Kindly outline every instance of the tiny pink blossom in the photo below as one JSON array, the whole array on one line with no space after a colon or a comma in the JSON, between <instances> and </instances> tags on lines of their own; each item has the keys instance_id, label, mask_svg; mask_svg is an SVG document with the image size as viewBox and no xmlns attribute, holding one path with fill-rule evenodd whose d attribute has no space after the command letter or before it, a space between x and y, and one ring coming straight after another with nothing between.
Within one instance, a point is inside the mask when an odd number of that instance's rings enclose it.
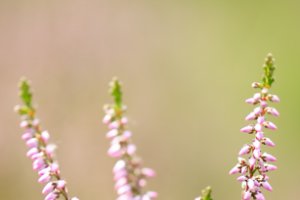
<instances>
[{"instance_id":1,"label":"tiny pink blossom","mask_svg":"<svg viewBox=\"0 0 300 200\"><path fill-rule=\"evenodd\" d=\"M268 111L268 113L269 113L274 116L277 117L281 114L277 111L278 110L274 108L270 108Z\"/></svg>"},{"instance_id":2,"label":"tiny pink blossom","mask_svg":"<svg viewBox=\"0 0 300 200\"><path fill-rule=\"evenodd\" d=\"M253 98L249 98L244 101L249 104L254 104L258 102Z\"/></svg>"},{"instance_id":3,"label":"tiny pink blossom","mask_svg":"<svg viewBox=\"0 0 300 200\"><path fill-rule=\"evenodd\" d=\"M117 189L123 186L128 183L127 178L125 177L124 177L117 179L117 180L115 184L115 189Z\"/></svg>"},{"instance_id":4,"label":"tiny pink blossom","mask_svg":"<svg viewBox=\"0 0 300 200\"><path fill-rule=\"evenodd\" d=\"M253 112L249 113L245 118L245 120L249 121L250 120L254 120L256 118L256 114Z\"/></svg>"},{"instance_id":5,"label":"tiny pink blossom","mask_svg":"<svg viewBox=\"0 0 300 200\"><path fill-rule=\"evenodd\" d=\"M49 144L47 145L45 150L48 155L53 155L54 152L57 147L57 146L53 144Z\"/></svg>"},{"instance_id":6,"label":"tiny pink blossom","mask_svg":"<svg viewBox=\"0 0 300 200\"><path fill-rule=\"evenodd\" d=\"M121 124L125 125L128 124L128 120L127 117L123 117L121 120Z\"/></svg>"},{"instance_id":7,"label":"tiny pink blossom","mask_svg":"<svg viewBox=\"0 0 300 200\"><path fill-rule=\"evenodd\" d=\"M20 124L20 127L23 128L27 128L29 125L30 124L26 121L22 121Z\"/></svg>"},{"instance_id":8,"label":"tiny pink blossom","mask_svg":"<svg viewBox=\"0 0 300 200\"><path fill-rule=\"evenodd\" d=\"M251 133L253 131L253 127L249 125L249 126L244 127L241 129L239 130L242 132L247 133Z\"/></svg>"},{"instance_id":9,"label":"tiny pink blossom","mask_svg":"<svg viewBox=\"0 0 300 200\"><path fill-rule=\"evenodd\" d=\"M44 168L39 171L38 170L38 175L41 176L47 173L48 174L50 174L51 169L49 168L51 167L48 167Z\"/></svg>"},{"instance_id":10,"label":"tiny pink blossom","mask_svg":"<svg viewBox=\"0 0 300 200\"><path fill-rule=\"evenodd\" d=\"M122 187L118 188L117 192L120 196L121 195L130 191L131 190L131 186L129 185L123 185Z\"/></svg>"},{"instance_id":11,"label":"tiny pink blossom","mask_svg":"<svg viewBox=\"0 0 300 200\"><path fill-rule=\"evenodd\" d=\"M266 106L268 105L266 101L261 100L260 104L262 108L268 107Z\"/></svg>"},{"instance_id":12,"label":"tiny pink blossom","mask_svg":"<svg viewBox=\"0 0 300 200\"><path fill-rule=\"evenodd\" d=\"M49 133L47 132L49 131L44 131L41 133L41 137L44 142L47 143L50 137Z\"/></svg>"},{"instance_id":13,"label":"tiny pink blossom","mask_svg":"<svg viewBox=\"0 0 300 200\"><path fill-rule=\"evenodd\" d=\"M112 138L113 138L118 135L118 130L116 129L111 129L106 135L106 137L111 139Z\"/></svg>"},{"instance_id":14,"label":"tiny pink blossom","mask_svg":"<svg viewBox=\"0 0 300 200\"><path fill-rule=\"evenodd\" d=\"M115 122L111 122L108 127L110 128L108 129L115 129L119 128L120 124L118 121L113 121Z\"/></svg>"},{"instance_id":15,"label":"tiny pink blossom","mask_svg":"<svg viewBox=\"0 0 300 200\"><path fill-rule=\"evenodd\" d=\"M123 135L122 136L127 139L131 138L132 136L132 132L130 131L124 131Z\"/></svg>"},{"instance_id":16,"label":"tiny pink blossom","mask_svg":"<svg viewBox=\"0 0 300 200\"><path fill-rule=\"evenodd\" d=\"M33 137L32 133L28 132L26 132L22 135L22 139L26 141L32 138Z\"/></svg>"},{"instance_id":17,"label":"tiny pink blossom","mask_svg":"<svg viewBox=\"0 0 300 200\"><path fill-rule=\"evenodd\" d=\"M230 174L232 175L240 172L240 165L237 165L231 169L229 173Z\"/></svg>"},{"instance_id":18,"label":"tiny pink blossom","mask_svg":"<svg viewBox=\"0 0 300 200\"><path fill-rule=\"evenodd\" d=\"M248 178L244 176L240 176L236 179L240 182L242 182L247 180Z\"/></svg>"},{"instance_id":19,"label":"tiny pink blossom","mask_svg":"<svg viewBox=\"0 0 300 200\"><path fill-rule=\"evenodd\" d=\"M109 148L108 153L108 155L112 157L119 157L123 154L122 153L121 145L117 143L113 145Z\"/></svg>"},{"instance_id":20,"label":"tiny pink blossom","mask_svg":"<svg viewBox=\"0 0 300 200\"><path fill-rule=\"evenodd\" d=\"M44 154L43 152L38 152L40 153L37 153L31 156L31 159L34 160L39 158L43 158Z\"/></svg>"},{"instance_id":21,"label":"tiny pink blossom","mask_svg":"<svg viewBox=\"0 0 300 200\"><path fill-rule=\"evenodd\" d=\"M267 138L265 138L264 142L267 146L274 147L275 145L275 144L271 139Z\"/></svg>"},{"instance_id":22,"label":"tiny pink blossom","mask_svg":"<svg viewBox=\"0 0 300 200\"><path fill-rule=\"evenodd\" d=\"M41 158L34 160L33 165L33 170L38 171L44 168L45 163L43 159Z\"/></svg>"},{"instance_id":23,"label":"tiny pink blossom","mask_svg":"<svg viewBox=\"0 0 300 200\"><path fill-rule=\"evenodd\" d=\"M143 168L142 170L142 174L146 176L147 177L154 177L156 174L154 170L149 168Z\"/></svg>"},{"instance_id":24,"label":"tiny pink blossom","mask_svg":"<svg viewBox=\"0 0 300 200\"><path fill-rule=\"evenodd\" d=\"M249 145L244 145L241 149L239 153L240 156L244 155L249 153L251 148Z\"/></svg>"},{"instance_id":25,"label":"tiny pink blossom","mask_svg":"<svg viewBox=\"0 0 300 200\"><path fill-rule=\"evenodd\" d=\"M267 153L265 153L261 156L267 161L274 162L277 160L276 157L273 156Z\"/></svg>"},{"instance_id":26,"label":"tiny pink blossom","mask_svg":"<svg viewBox=\"0 0 300 200\"><path fill-rule=\"evenodd\" d=\"M264 188L269 191L272 191L272 186L266 181L265 181L261 183L263 187Z\"/></svg>"},{"instance_id":27,"label":"tiny pink blossom","mask_svg":"<svg viewBox=\"0 0 300 200\"><path fill-rule=\"evenodd\" d=\"M278 168L274 165L269 164L265 164L265 167L267 171L273 171L277 169Z\"/></svg>"},{"instance_id":28,"label":"tiny pink blossom","mask_svg":"<svg viewBox=\"0 0 300 200\"><path fill-rule=\"evenodd\" d=\"M59 180L56 182L57 186L55 186L59 189L63 189L65 187L66 183L66 181L64 180Z\"/></svg>"},{"instance_id":29,"label":"tiny pink blossom","mask_svg":"<svg viewBox=\"0 0 300 200\"><path fill-rule=\"evenodd\" d=\"M57 163L53 163L50 165L51 171L52 172L57 172L59 169L59 165Z\"/></svg>"},{"instance_id":30,"label":"tiny pink blossom","mask_svg":"<svg viewBox=\"0 0 300 200\"><path fill-rule=\"evenodd\" d=\"M254 128L257 132L261 132L262 130L262 125L258 123L257 123Z\"/></svg>"},{"instance_id":31,"label":"tiny pink blossom","mask_svg":"<svg viewBox=\"0 0 300 200\"><path fill-rule=\"evenodd\" d=\"M251 169L253 169L256 162L256 159L253 157L252 156L249 160L249 165Z\"/></svg>"},{"instance_id":32,"label":"tiny pink blossom","mask_svg":"<svg viewBox=\"0 0 300 200\"><path fill-rule=\"evenodd\" d=\"M259 115L261 113L262 109L261 107L257 107L252 111L256 114L254 115Z\"/></svg>"},{"instance_id":33,"label":"tiny pink blossom","mask_svg":"<svg viewBox=\"0 0 300 200\"><path fill-rule=\"evenodd\" d=\"M255 197L256 197L256 200L265 200L265 198L263 194L261 193L257 193Z\"/></svg>"},{"instance_id":34,"label":"tiny pink blossom","mask_svg":"<svg viewBox=\"0 0 300 200\"><path fill-rule=\"evenodd\" d=\"M261 154L260 149L256 149L253 151L253 155L255 159L258 159L259 158Z\"/></svg>"},{"instance_id":35,"label":"tiny pink blossom","mask_svg":"<svg viewBox=\"0 0 300 200\"><path fill-rule=\"evenodd\" d=\"M32 138L28 140L27 139L26 145L30 148L37 147L38 145L38 140L36 138Z\"/></svg>"},{"instance_id":36,"label":"tiny pink blossom","mask_svg":"<svg viewBox=\"0 0 300 200\"><path fill-rule=\"evenodd\" d=\"M136 151L136 146L133 144L129 144L131 145L128 145L127 149L127 153L130 155L133 155Z\"/></svg>"},{"instance_id":37,"label":"tiny pink blossom","mask_svg":"<svg viewBox=\"0 0 300 200\"><path fill-rule=\"evenodd\" d=\"M106 114L103 119L103 123L106 124L108 124L111 120L112 117L110 116L112 115Z\"/></svg>"},{"instance_id":38,"label":"tiny pink blossom","mask_svg":"<svg viewBox=\"0 0 300 200\"><path fill-rule=\"evenodd\" d=\"M38 153L39 152L37 148L34 147L34 148L29 149L26 154L27 157L32 158L32 156Z\"/></svg>"},{"instance_id":39,"label":"tiny pink blossom","mask_svg":"<svg viewBox=\"0 0 300 200\"><path fill-rule=\"evenodd\" d=\"M39 183L46 183L50 181L51 179L51 178L50 174L46 173L42 175L38 180Z\"/></svg>"},{"instance_id":40,"label":"tiny pink blossom","mask_svg":"<svg viewBox=\"0 0 300 200\"><path fill-rule=\"evenodd\" d=\"M116 172L122 170L123 168L124 170L126 166L126 162L123 160L118 160L115 164L113 168L113 172L116 173Z\"/></svg>"},{"instance_id":41,"label":"tiny pink blossom","mask_svg":"<svg viewBox=\"0 0 300 200\"><path fill-rule=\"evenodd\" d=\"M254 181L252 179L248 179L247 184L249 188L250 191L254 189L255 187Z\"/></svg>"},{"instance_id":42,"label":"tiny pink blossom","mask_svg":"<svg viewBox=\"0 0 300 200\"><path fill-rule=\"evenodd\" d=\"M146 195L147 195L152 199L154 199L158 197L158 196L157 192L151 191L147 192Z\"/></svg>"},{"instance_id":43,"label":"tiny pink blossom","mask_svg":"<svg viewBox=\"0 0 300 200\"><path fill-rule=\"evenodd\" d=\"M245 191L243 195L243 200L250 200L251 198L251 193L249 191Z\"/></svg>"},{"instance_id":44,"label":"tiny pink blossom","mask_svg":"<svg viewBox=\"0 0 300 200\"><path fill-rule=\"evenodd\" d=\"M264 125L265 127L271 129L272 130L276 130L277 128L277 127L274 123L270 122L266 122Z\"/></svg>"},{"instance_id":45,"label":"tiny pink blossom","mask_svg":"<svg viewBox=\"0 0 300 200\"><path fill-rule=\"evenodd\" d=\"M57 195L55 192L52 192L50 193L46 196L44 200L56 200L58 196Z\"/></svg>"},{"instance_id":46,"label":"tiny pink blossom","mask_svg":"<svg viewBox=\"0 0 300 200\"><path fill-rule=\"evenodd\" d=\"M270 99L272 102L277 102L275 103L280 102L280 100L278 96L276 95L272 95L271 94Z\"/></svg>"},{"instance_id":47,"label":"tiny pink blossom","mask_svg":"<svg viewBox=\"0 0 300 200\"><path fill-rule=\"evenodd\" d=\"M260 124L262 124L265 120L266 119L262 116L261 116L257 118L257 122Z\"/></svg>"},{"instance_id":48,"label":"tiny pink blossom","mask_svg":"<svg viewBox=\"0 0 300 200\"><path fill-rule=\"evenodd\" d=\"M46 195L47 194L53 191L54 189L54 187L53 182L50 182L46 184L42 191L42 194Z\"/></svg>"},{"instance_id":49,"label":"tiny pink blossom","mask_svg":"<svg viewBox=\"0 0 300 200\"><path fill-rule=\"evenodd\" d=\"M245 166L241 168L241 174L246 174L246 173L248 170L247 166Z\"/></svg>"},{"instance_id":50,"label":"tiny pink blossom","mask_svg":"<svg viewBox=\"0 0 300 200\"><path fill-rule=\"evenodd\" d=\"M257 140L262 140L264 136L264 133L262 132L257 132L256 135Z\"/></svg>"},{"instance_id":51,"label":"tiny pink blossom","mask_svg":"<svg viewBox=\"0 0 300 200\"><path fill-rule=\"evenodd\" d=\"M261 145L260 141L255 139L253 143L252 143L255 148L256 149L260 149Z\"/></svg>"}]
</instances>

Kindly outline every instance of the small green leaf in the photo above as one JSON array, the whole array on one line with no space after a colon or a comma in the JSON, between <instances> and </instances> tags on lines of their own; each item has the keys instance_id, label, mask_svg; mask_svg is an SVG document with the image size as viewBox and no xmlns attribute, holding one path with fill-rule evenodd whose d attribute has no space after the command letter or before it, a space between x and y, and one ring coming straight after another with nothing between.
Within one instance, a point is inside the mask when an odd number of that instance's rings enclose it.
<instances>
[{"instance_id":1,"label":"small green leaf","mask_svg":"<svg viewBox=\"0 0 300 200\"><path fill-rule=\"evenodd\" d=\"M203 190L202 191L201 200L213 200L211 195L212 191L211 187L207 186L209 187L207 187Z\"/></svg>"},{"instance_id":2,"label":"small green leaf","mask_svg":"<svg viewBox=\"0 0 300 200\"><path fill-rule=\"evenodd\" d=\"M273 77L274 69L275 71L274 60L272 54L268 54L265 60L265 62L263 66L264 74L262 79L262 83L264 87L269 88L270 88L274 81L275 81Z\"/></svg>"},{"instance_id":3,"label":"small green leaf","mask_svg":"<svg viewBox=\"0 0 300 200\"><path fill-rule=\"evenodd\" d=\"M112 81L110 83L110 94L113 96L115 104L116 107L121 108L122 106L122 97L121 84L117 78L115 76Z\"/></svg>"},{"instance_id":4,"label":"small green leaf","mask_svg":"<svg viewBox=\"0 0 300 200\"><path fill-rule=\"evenodd\" d=\"M24 103L27 107L31 107L32 103L32 93L31 93L29 81L26 78L22 78L19 85L20 92L20 96Z\"/></svg>"}]
</instances>

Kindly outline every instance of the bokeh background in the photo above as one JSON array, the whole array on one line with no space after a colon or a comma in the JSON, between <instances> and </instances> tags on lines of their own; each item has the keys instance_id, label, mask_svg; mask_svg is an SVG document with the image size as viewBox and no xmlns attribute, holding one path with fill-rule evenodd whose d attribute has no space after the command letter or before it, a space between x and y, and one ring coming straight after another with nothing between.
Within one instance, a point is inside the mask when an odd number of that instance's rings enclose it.
<instances>
[{"instance_id":1,"label":"bokeh background","mask_svg":"<svg viewBox=\"0 0 300 200\"><path fill-rule=\"evenodd\" d=\"M103 116L102 105L112 101L107 92L110 78L117 75L124 84L125 102L129 108L130 129L134 132L134 141L138 146L138 153L143 157L145 165L156 169L158 176L149 182L149 188L158 191L160 200L179 200L194 199L207 184L213 186L215 199L224 200L240 199L240 184L235 181L236 176L229 176L228 172L236 163L237 153L242 145L250 141L252 137L238 132L246 123L244 118L253 108L243 102L255 92L250 86L252 82L261 80L262 64L267 53L272 52L276 58L276 80L272 92L279 95L283 101L276 106L281 113L280 118L272 120L278 125L279 131L267 133L277 144L276 148L266 150L278 157L278 171L270 173L273 192L265 192L267 199L299 199L300 175L299 140L300 60L299 53L300 47L299 2L290 0L280 1L263 0L193 1L161 1L55 0L48 1L34 0L0 0L0 90L1 94L0 117L0 199L11 200L21 199L26 200L43 199L41 192L42 186L36 183L37 176L31 169L31 161L25 157L26 147L20 138L22 131L18 126L20 118L13 111L14 105L20 102L17 93L17 82L22 75L32 79L38 110L38 115L44 128L52 134L52 141L59 145L57 152L63 175L68 181L70 193L86 200L110 200L115 198L111 170L114 160L105 155L109 144L105 137L106 128L101 122Z\"/></svg>"}]
</instances>

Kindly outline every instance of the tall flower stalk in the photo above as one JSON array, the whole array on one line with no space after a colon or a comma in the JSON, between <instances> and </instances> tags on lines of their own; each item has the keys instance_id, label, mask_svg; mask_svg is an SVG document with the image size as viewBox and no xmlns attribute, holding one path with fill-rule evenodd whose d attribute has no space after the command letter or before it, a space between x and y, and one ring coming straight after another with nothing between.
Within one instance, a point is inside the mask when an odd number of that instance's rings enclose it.
<instances>
[{"instance_id":1,"label":"tall flower stalk","mask_svg":"<svg viewBox=\"0 0 300 200\"><path fill-rule=\"evenodd\" d=\"M240 173L241 175L236 179L242 183L242 200L250 200L252 199L261 200L265 199L261 189L263 188L269 191L272 191L272 187L269 183L269 178L267 174L270 171L277 170L276 166L268 163L276 161L275 157L269 153L263 152L262 147L265 146L274 147L275 145L271 139L265 136L265 132L264 128L271 130L276 130L277 128L275 124L267 120L267 116L270 115L277 117L280 113L273 107L269 106L269 102L280 102L278 96L268 93L274 81L273 74L275 69L274 64L274 59L270 53L267 57L263 66L264 74L261 82L253 82L252 87L260 90L259 92L254 94L254 96L246 100L246 103L258 106L250 113L246 116L245 120L254 122L244 127L239 131L255 136L251 143L243 146L239 152L238 163L231 169L230 174L235 174ZM241 156L247 157L245 159Z\"/></svg>"},{"instance_id":2,"label":"tall flower stalk","mask_svg":"<svg viewBox=\"0 0 300 200\"><path fill-rule=\"evenodd\" d=\"M152 191L144 192L143 189L145 186L149 177L155 176L155 172L151 169L142 167L141 159L137 156L136 151L136 146L132 142L132 134L126 127L128 120L124 114L127 106L123 105L122 98L121 84L115 77L110 84L110 93L114 100L113 104L104 106L105 115L102 122L108 126L109 130L106 136L110 141L110 147L108 150L108 155L112 157L118 159L114 166L113 170L115 185L115 189L118 195L117 200L151 200L157 198L157 193Z\"/></svg>"},{"instance_id":3,"label":"tall flower stalk","mask_svg":"<svg viewBox=\"0 0 300 200\"><path fill-rule=\"evenodd\" d=\"M79 200L76 197L70 198L68 192L66 185L66 181L63 179L61 177L59 166L56 160L54 160L54 151L56 147L54 144L49 144L50 135L47 130L42 130L39 120L36 116L36 110L32 103L32 94L29 83L26 79L22 79L20 83L20 96L23 102L23 105L17 105L15 109L21 116L21 120L20 127L24 129L24 134L23 132L22 138L26 143L26 144L29 149L26 155L32 160L32 166L34 171L37 171L38 175L39 175L38 182L45 185L42 192L45 196L44 200L55 200L61 197L66 200Z\"/></svg>"}]
</instances>

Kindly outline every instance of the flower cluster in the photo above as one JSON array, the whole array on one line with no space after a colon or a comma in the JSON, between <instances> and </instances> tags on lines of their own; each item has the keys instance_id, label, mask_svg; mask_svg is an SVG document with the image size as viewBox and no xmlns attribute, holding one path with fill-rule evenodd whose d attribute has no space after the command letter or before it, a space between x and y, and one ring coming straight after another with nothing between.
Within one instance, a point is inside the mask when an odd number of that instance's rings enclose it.
<instances>
[{"instance_id":1,"label":"flower cluster","mask_svg":"<svg viewBox=\"0 0 300 200\"><path fill-rule=\"evenodd\" d=\"M66 186L66 181L61 178L59 167L58 163L54 159L54 151L56 146L48 143L50 136L46 130L42 131L40 126L39 121L35 116L35 110L32 105L31 101L32 95L28 81L22 80L20 87L20 95L25 105L20 106L16 106L15 109L21 116L22 120L19 126L25 130L21 138L26 142L26 144L29 149L26 155L32 160L32 164L33 170L37 171L39 176L38 181L40 183L45 184L42 192L45 196L45 200L54 200L58 199L62 197L66 200L79 200L75 197L71 198L68 197L68 192Z\"/></svg>"},{"instance_id":2,"label":"flower cluster","mask_svg":"<svg viewBox=\"0 0 300 200\"><path fill-rule=\"evenodd\" d=\"M245 120L254 120L255 122L239 130L244 133L251 134L255 136L251 144L247 144L242 147L238 156L247 156L247 159L239 157L237 165L231 169L230 174L242 173L236 180L241 181L243 190L242 197L243 200L248 200L252 199L261 200L266 199L262 193L261 188L272 191L272 188L268 181L267 171L272 171L278 168L274 165L268 163L273 162L277 159L270 154L262 151L261 147L264 145L271 147L276 146L271 139L267 137L265 137L264 128L275 130L277 129L276 125L266 119L267 115L271 115L276 117L279 116L279 112L274 108L268 105L269 102L280 102L278 96L269 93L269 90L274 80L272 76L274 69L274 61L271 54L269 54L266 59L264 66L264 70L265 72L262 83L254 82L251 87L260 89L260 92L256 93L253 97L246 100L246 103L254 105L258 105L251 113L246 116Z\"/></svg>"},{"instance_id":3,"label":"flower cluster","mask_svg":"<svg viewBox=\"0 0 300 200\"><path fill-rule=\"evenodd\" d=\"M108 151L108 155L114 158L118 159L113 168L114 179L115 183L115 189L118 195L117 200L151 200L157 198L157 193L152 191L146 192L141 191L145 186L147 182L147 178L155 176L155 172L151 169L142 167L141 159L136 155L136 146L131 142L132 133L125 128L128 122L127 118L123 115L127 108L122 104L122 100L121 85L117 79L113 79L111 83L111 93L114 98L114 105L107 105L103 108L106 114L102 122L108 126L109 130L106 136L110 141L110 147Z\"/></svg>"}]
</instances>

